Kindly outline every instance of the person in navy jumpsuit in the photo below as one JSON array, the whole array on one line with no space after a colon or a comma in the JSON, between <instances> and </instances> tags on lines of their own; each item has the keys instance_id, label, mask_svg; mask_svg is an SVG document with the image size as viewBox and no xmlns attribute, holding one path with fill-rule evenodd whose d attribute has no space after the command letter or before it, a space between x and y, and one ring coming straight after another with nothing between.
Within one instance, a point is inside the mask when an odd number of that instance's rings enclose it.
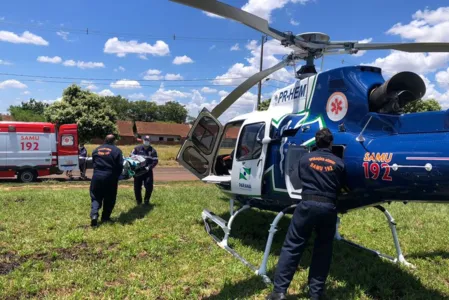
<instances>
[{"instance_id":1,"label":"person in navy jumpsuit","mask_svg":"<svg viewBox=\"0 0 449 300\"><path fill-rule=\"evenodd\" d=\"M91 226L97 226L99 211L103 204L102 218L102 222L110 221L110 217L115 205L119 178L123 170L123 164L124 160L122 152L119 148L114 145L115 141L115 135L108 135L104 144L96 148L92 153L93 167L94 171L90 186L91 206Z\"/></svg>"},{"instance_id":2,"label":"person in navy jumpsuit","mask_svg":"<svg viewBox=\"0 0 449 300\"><path fill-rule=\"evenodd\" d=\"M79 149L79 160L80 176L82 179L86 179L85 173L86 169L87 151L83 143L81 143Z\"/></svg>"},{"instance_id":3,"label":"person in navy jumpsuit","mask_svg":"<svg viewBox=\"0 0 449 300\"><path fill-rule=\"evenodd\" d=\"M267 299L286 299L287 290L294 275L311 233L315 230L316 236L308 278L309 296L313 299L322 299L326 282L330 268L332 256L333 242L336 230L337 214L336 203L339 192L346 182L346 170L343 161L331 152L333 137L329 129L325 128L318 131L315 135L317 150L306 154L300 159L298 171L302 184L302 199L295 210L283 245L275 274L273 291Z\"/></svg>"},{"instance_id":4,"label":"person in navy jumpsuit","mask_svg":"<svg viewBox=\"0 0 449 300\"><path fill-rule=\"evenodd\" d=\"M153 186L154 180L153 173L153 169L158 163L158 156L157 152L150 144L150 136L143 136L143 145L136 146L130 155L140 155L146 157L146 168L147 172L142 175L134 177L134 190L136 201L138 205L142 204L142 184L144 185L145 189L144 205L148 205L153 191Z\"/></svg>"}]
</instances>

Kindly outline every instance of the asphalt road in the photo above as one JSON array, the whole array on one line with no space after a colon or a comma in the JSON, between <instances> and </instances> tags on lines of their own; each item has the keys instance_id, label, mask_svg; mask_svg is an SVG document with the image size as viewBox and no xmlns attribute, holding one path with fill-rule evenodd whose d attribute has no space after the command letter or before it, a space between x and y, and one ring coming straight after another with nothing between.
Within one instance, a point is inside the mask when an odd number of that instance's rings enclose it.
<instances>
[{"instance_id":1,"label":"asphalt road","mask_svg":"<svg viewBox=\"0 0 449 300\"><path fill-rule=\"evenodd\" d=\"M154 170L154 178L155 182L160 181L189 181L198 180L198 178L185 169L181 167L156 167ZM39 178L46 179L68 179L68 177L64 174L60 175L54 175L41 177ZM93 169L87 169L86 175L89 179L92 178L93 173ZM73 172L74 179L79 179L79 172Z\"/></svg>"}]
</instances>

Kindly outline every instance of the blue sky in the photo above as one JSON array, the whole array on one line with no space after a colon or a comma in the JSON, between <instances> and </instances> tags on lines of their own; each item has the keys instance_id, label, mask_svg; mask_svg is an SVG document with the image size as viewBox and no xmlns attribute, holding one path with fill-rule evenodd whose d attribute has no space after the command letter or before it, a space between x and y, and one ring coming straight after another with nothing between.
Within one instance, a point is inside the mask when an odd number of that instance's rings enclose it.
<instances>
[{"instance_id":1,"label":"blue sky","mask_svg":"<svg viewBox=\"0 0 449 300\"><path fill-rule=\"evenodd\" d=\"M53 102L61 97L62 90L72 83L82 84L86 88L103 95L111 94L161 103L172 100L183 102L194 117L203 106L211 109L245 78L255 73L259 67L261 33L235 22L211 17L196 9L165 0L111 1L80 1L68 3L64 1L33 1L18 0L2 3L0 18L0 112L6 112L9 106L34 98L41 101ZM449 8L443 0L411 1L384 1L266 0L225 0L224 2L270 19L270 26L283 31L304 32L317 31L329 34L332 40L370 40L374 42L429 41L449 41ZM386 51L372 51L356 56L330 56L325 58L324 70L350 64L372 64L382 67L386 77L403 70L413 71L423 76L427 86L427 97L437 98L446 109L449 103L449 53L430 54L423 53L411 54ZM263 84L263 98L270 97L271 92L293 80L291 68L274 73L273 79ZM257 92L256 85L223 116L223 121L239 113L251 111ZM274 65L287 51L271 38L265 45L264 68ZM317 61L318 68L322 61Z\"/></svg>"}]
</instances>

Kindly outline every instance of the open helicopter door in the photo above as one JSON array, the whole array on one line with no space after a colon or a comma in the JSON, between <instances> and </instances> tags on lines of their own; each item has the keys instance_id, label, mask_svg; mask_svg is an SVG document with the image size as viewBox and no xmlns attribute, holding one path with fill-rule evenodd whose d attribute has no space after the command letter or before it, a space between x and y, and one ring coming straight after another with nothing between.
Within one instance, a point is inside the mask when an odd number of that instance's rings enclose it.
<instances>
[{"instance_id":1,"label":"open helicopter door","mask_svg":"<svg viewBox=\"0 0 449 300\"><path fill-rule=\"evenodd\" d=\"M198 116L187 136L187 138L179 151L176 159L179 163L200 179L204 181L216 183L223 182L228 182L231 180L231 176L217 176L211 175L211 170L213 166L219 142L223 133L223 126L205 107Z\"/></svg>"},{"instance_id":2,"label":"open helicopter door","mask_svg":"<svg viewBox=\"0 0 449 300\"><path fill-rule=\"evenodd\" d=\"M232 177L231 186L232 193L257 197L260 197L262 193L262 181L264 170L268 145L271 141L270 135L271 123L271 117L268 116L264 119L249 119L244 122L239 137L236 150L234 154L234 158L231 176Z\"/></svg>"}]
</instances>

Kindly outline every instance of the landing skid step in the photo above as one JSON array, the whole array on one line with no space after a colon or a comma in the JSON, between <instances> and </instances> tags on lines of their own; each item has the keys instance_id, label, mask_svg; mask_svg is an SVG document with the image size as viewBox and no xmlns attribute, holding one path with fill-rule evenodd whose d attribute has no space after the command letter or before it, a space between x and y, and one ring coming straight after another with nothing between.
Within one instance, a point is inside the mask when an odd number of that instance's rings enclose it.
<instances>
[{"instance_id":1,"label":"landing skid step","mask_svg":"<svg viewBox=\"0 0 449 300\"><path fill-rule=\"evenodd\" d=\"M268 259L270 253L274 235L277 231L277 225L286 212L296 207L296 205L289 206L278 214L275 218L270 227L267 241L263 257L262 262L259 268L249 262L228 245L228 240L230 235L232 224L238 214L251 208L249 205L245 205L234 213L233 200L231 200L230 211L230 218L228 222L208 210L203 210L202 215L203 220L206 231L216 242L220 247L232 255L253 271L256 275L261 276L264 283L271 286L271 279L266 275ZM223 239L221 240L213 234L211 232L211 228L208 222L208 220L216 224L224 231L225 235Z\"/></svg>"},{"instance_id":2,"label":"landing skid step","mask_svg":"<svg viewBox=\"0 0 449 300\"><path fill-rule=\"evenodd\" d=\"M396 225L395 221L389 212L383 207L379 205L373 207L383 212L386 217L390 227L392 235L396 250L396 257L389 256L382 253L376 250L370 249L345 239L340 235L338 230L340 222L340 219L338 219L337 224L337 228L335 236L335 239L345 243L356 248L364 250L369 252L377 256L388 260L394 263L398 263L410 268L414 269L417 267L412 264L406 261L401 249L396 229Z\"/></svg>"},{"instance_id":3,"label":"landing skid step","mask_svg":"<svg viewBox=\"0 0 449 300\"><path fill-rule=\"evenodd\" d=\"M277 226L279 222L286 213L286 212L295 208L297 204L287 207L276 216L270 226L269 233L263 257L262 262L259 268L249 262L228 245L228 240L230 235L232 224L238 214L251 208L248 204L242 207L234 213L234 208L233 201L231 198L230 205L230 218L228 222L208 210L203 210L202 216L206 232L213 238L218 245L236 258L253 271L256 275L261 276L264 283L268 285L272 284L271 279L266 275L268 259L271 249L274 235L277 231ZM340 218L337 219L335 238L337 240L345 243L349 245L369 252L377 256L388 260L394 263L399 263L408 267L417 268L405 260L401 250L396 230L396 225L393 218L387 210L381 206L374 206L383 212L387 219L391 230L397 254L397 256L393 257L365 247L345 239L340 235L338 230L340 222ZM223 239L220 239L211 232L211 228L208 221L210 221L216 224L224 231L225 235Z\"/></svg>"}]
</instances>

